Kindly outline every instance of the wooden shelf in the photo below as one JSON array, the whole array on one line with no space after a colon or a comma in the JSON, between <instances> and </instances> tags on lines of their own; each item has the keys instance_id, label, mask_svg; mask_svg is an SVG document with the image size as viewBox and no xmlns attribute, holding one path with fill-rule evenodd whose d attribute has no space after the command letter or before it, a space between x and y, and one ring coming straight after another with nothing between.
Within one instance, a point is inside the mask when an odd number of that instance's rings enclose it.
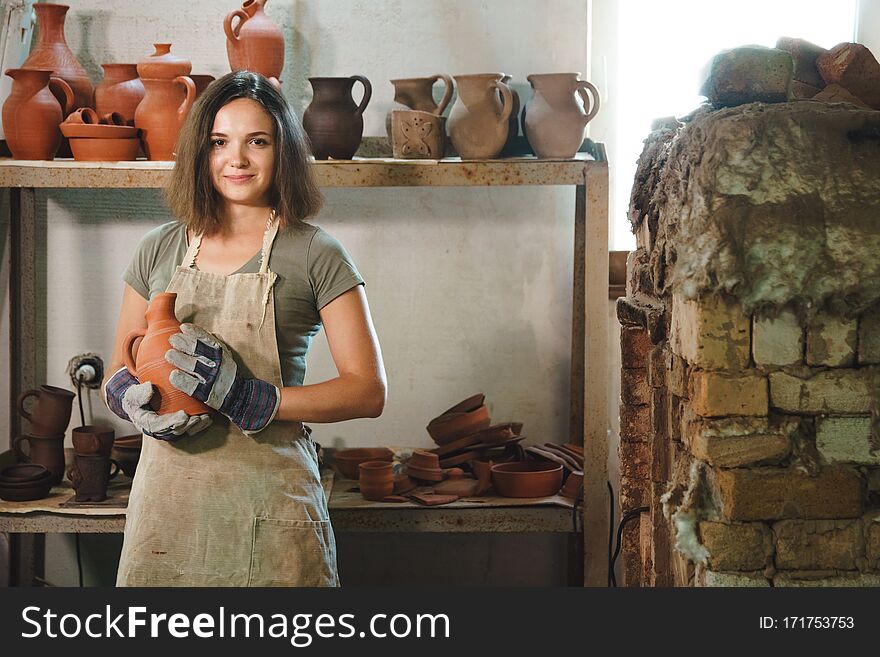
<instances>
[{"instance_id":1,"label":"wooden shelf","mask_svg":"<svg viewBox=\"0 0 880 657\"><path fill-rule=\"evenodd\" d=\"M356 158L352 160L316 161L312 162L320 187L345 187L453 186L583 185L587 168L608 166L605 162L598 161L585 154L579 154L576 158L568 160L550 160L528 157L493 160L462 160L458 158L445 158L441 160L399 160L387 158ZM84 162L62 159L43 161L0 159L0 187L28 188L163 188L167 183L174 163L141 160L130 162Z\"/></svg>"}]
</instances>

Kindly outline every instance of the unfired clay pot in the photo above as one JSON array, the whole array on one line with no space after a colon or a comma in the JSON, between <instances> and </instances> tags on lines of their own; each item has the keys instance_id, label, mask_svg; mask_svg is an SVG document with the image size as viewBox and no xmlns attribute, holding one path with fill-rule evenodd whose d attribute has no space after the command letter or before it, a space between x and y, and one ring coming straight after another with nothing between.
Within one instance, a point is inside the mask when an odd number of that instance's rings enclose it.
<instances>
[{"instance_id":1,"label":"unfired clay pot","mask_svg":"<svg viewBox=\"0 0 880 657\"><path fill-rule=\"evenodd\" d=\"M241 9L229 13L224 19L224 29L227 39L227 52L231 71L246 70L256 72L268 78L280 78L284 63L284 42L283 33L264 11L267 0L246 0Z\"/></svg>"},{"instance_id":2,"label":"unfired clay pot","mask_svg":"<svg viewBox=\"0 0 880 657\"><path fill-rule=\"evenodd\" d=\"M30 422L30 435L38 437L48 437L55 438L63 435L70 421L72 405L75 395L72 391L59 387L47 385L41 385L38 389L34 389L23 392L18 399L18 405L19 413ZM25 409L25 401L32 397L38 400L30 413Z\"/></svg>"},{"instance_id":3,"label":"unfired clay pot","mask_svg":"<svg viewBox=\"0 0 880 657\"><path fill-rule=\"evenodd\" d=\"M182 75L171 79L158 79L142 78L146 93L143 101L138 105L135 115L135 127L140 128L145 153L148 160L173 160L175 148L180 129L188 114L196 97L196 88L194 83L188 76Z\"/></svg>"},{"instance_id":4,"label":"unfired clay pot","mask_svg":"<svg viewBox=\"0 0 880 657\"><path fill-rule=\"evenodd\" d=\"M363 131L363 120L362 115L371 97L371 85L368 79L359 75L348 77L317 77L309 78L314 93L313 98L303 115L302 124L310 139L313 153L316 159L351 159L361 142ZM351 94L355 82L361 82L364 87L364 94L360 103L356 106Z\"/></svg>"},{"instance_id":5,"label":"unfired clay pot","mask_svg":"<svg viewBox=\"0 0 880 657\"><path fill-rule=\"evenodd\" d=\"M454 88L454 84L450 76L443 74L438 74L428 77L396 79L389 80L394 88L394 101L403 105L409 109L424 112L441 116L451 100ZM440 103L435 103L433 93L433 87L438 80L444 80L444 93ZM386 117L386 131L390 140L392 136L391 124L392 114L390 111Z\"/></svg>"},{"instance_id":6,"label":"unfired clay pot","mask_svg":"<svg viewBox=\"0 0 880 657\"><path fill-rule=\"evenodd\" d=\"M72 430L72 441L75 453L79 455L88 455L99 454L109 457L114 442L115 432L112 427L99 425L86 425L77 427Z\"/></svg>"},{"instance_id":7,"label":"unfired clay pot","mask_svg":"<svg viewBox=\"0 0 880 657\"><path fill-rule=\"evenodd\" d=\"M496 157L504 147L509 131L509 121L513 106L513 98L510 88L501 81L504 75L500 73L455 76L458 97L450 113L448 121L448 129L450 140L462 159L490 159Z\"/></svg>"},{"instance_id":8,"label":"unfired clay pot","mask_svg":"<svg viewBox=\"0 0 880 657\"><path fill-rule=\"evenodd\" d=\"M503 83L510 87L512 98L512 108L510 116L508 120L508 135L500 155L502 157L516 154L516 143L519 132L519 116L521 105L519 94L508 82L513 78L509 75L504 75L502 79Z\"/></svg>"},{"instance_id":9,"label":"unfired clay pot","mask_svg":"<svg viewBox=\"0 0 880 657\"><path fill-rule=\"evenodd\" d=\"M525 116L525 131L528 140L538 158L570 159L574 157L583 141L586 125L596 115L600 104L598 90L589 82L579 79L579 73L557 73L553 74L532 74L527 77L534 90L534 94L527 104ZM576 95L581 98L584 107L576 100Z\"/></svg>"},{"instance_id":10,"label":"unfired clay pot","mask_svg":"<svg viewBox=\"0 0 880 657\"><path fill-rule=\"evenodd\" d=\"M446 139L445 118L428 112L411 110L392 110L392 139L393 157L401 159L443 159L445 152L445 143Z\"/></svg>"},{"instance_id":11,"label":"unfired clay pot","mask_svg":"<svg viewBox=\"0 0 880 657\"><path fill-rule=\"evenodd\" d=\"M76 490L75 501L80 502L101 502L107 498L107 487L110 479L116 476L120 471L118 464L107 456L101 455L84 455L76 454L73 463L67 472L68 476Z\"/></svg>"},{"instance_id":12,"label":"unfired clay pot","mask_svg":"<svg viewBox=\"0 0 880 657\"><path fill-rule=\"evenodd\" d=\"M23 69L7 69L5 73L13 79L12 90L2 107L2 118L7 144L15 159L40 160L53 160L62 140L59 126L65 113L73 109L74 97L73 91L65 81L52 75L52 71L48 69ZM60 89L65 100L63 109L50 88Z\"/></svg>"},{"instance_id":13,"label":"unfired clay pot","mask_svg":"<svg viewBox=\"0 0 880 657\"><path fill-rule=\"evenodd\" d=\"M209 407L172 386L168 379L169 375L176 368L165 360L164 355L171 347L169 340L170 336L179 332L180 323L175 316L176 293L160 293L151 302L146 312L147 329L134 329L125 337L122 350L124 362L129 371L142 383L148 381L154 385L154 394L152 406L157 413L164 414L182 410L191 415L210 413ZM143 337L137 352L136 361L131 352L135 339Z\"/></svg>"},{"instance_id":14,"label":"unfired clay pot","mask_svg":"<svg viewBox=\"0 0 880 657\"><path fill-rule=\"evenodd\" d=\"M35 69L51 69L53 76L64 79L73 91L74 97L73 107L94 107L94 88L86 72L66 43L64 32L65 16L70 6L41 2L33 5L37 19L38 35L36 43L21 67ZM65 102L64 97L58 90L53 89L60 105Z\"/></svg>"},{"instance_id":15,"label":"unfired clay pot","mask_svg":"<svg viewBox=\"0 0 880 657\"><path fill-rule=\"evenodd\" d=\"M59 483L63 479L65 467L64 444L64 434L52 437L39 437L26 434L16 438L13 442L13 448L20 461L42 465L51 473L51 481L52 485ZM26 456L21 447L21 442L27 442L30 450Z\"/></svg>"},{"instance_id":16,"label":"unfired clay pot","mask_svg":"<svg viewBox=\"0 0 880 657\"><path fill-rule=\"evenodd\" d=\"M126 125L134 126L134 117L137 106L143 100L145 93L144 85L140 79L136 64L114 63L106 63L101 65L104 70L104 78L97 86L95 90L95 107L100 117L112 112L117 112L124 117Z\"/></svg>"}]
</instances>

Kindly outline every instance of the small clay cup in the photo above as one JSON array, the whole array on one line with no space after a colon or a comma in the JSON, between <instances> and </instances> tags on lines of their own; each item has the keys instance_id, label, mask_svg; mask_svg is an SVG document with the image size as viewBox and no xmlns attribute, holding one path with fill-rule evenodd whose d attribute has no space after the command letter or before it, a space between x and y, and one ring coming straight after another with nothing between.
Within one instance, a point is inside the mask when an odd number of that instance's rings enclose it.
<instances>
[{"instance_id":1,"label":"small clay cup","mask_svg":"<svg viewBox=\"0 0 880 657\"><path fill-rule=\"evenodd\" d=\"M384 461L390 463L393 459L393 453L390 449L384 448L351 448L337 451L334 455L334 463L337 470L341 476L348 479L359 480L359 464L368 461Z\"/></svg>"},{"instance_id":2,"label":"small clay cup","mask_svg":"<svg viewBox=\"0 0 880 657\"><path fill-rule=\"evenodd\" d=\"M72 440L76 456L100 455L108 459L114 443L115 432L112 427L99 425L86 425L72 429Z\"/></svg>"},{"instance_id":3,"label":"small clay cup","mask_svg":"<svg viewBox=\"0 0 880 657\"><path fill-rule=\"evenodd\" d=\"M125 117L120 112L111 112L100 116L99 123L103 125L126 126L127 124Z\"/></svg>"},{"instance_id":4,"label":"small clay cup","mask_svg":"<svg viewBox=\"0 0 880 657\"><path fill-rule=\"evenodd\" d=\"M75 502L101 502L107 498L106 492L109 480L117 475L120 471L118 463L108 457L101 455L86 455L76 454L73 465L68 469L67 473L76 491Z\"/></svg>"},{"instance_id":5,"label":"small clay cup","mask_svg":"<svg viewBox=\"0 0 880 657\"><path fill-rule=\"evenodd\" d=\"M30 422L30 435L37 437L55 437L63 435L70 421L72 406L75 395L72 391L49 385L42 385L37 389L33 389L26 391L19 396L18 403L19 413ZM30 397L37 397L37 402L31 413L25 410L25 400Z\"/></svg>"},{"instance_id":6,"label":"small clay cup","mask_svg":"<svg viewBox=\"0 0 880 657\"><path fill-rule=\"evenodd\" d=\"M96 111L89 107L82 107L77 109L76 109L66 117L62 124L99 124L99 117Z\"/></svg>"},{"instance_id":7,"label":"small clay cup","mask_svg":"<svg viewBox=\"0 0 880 657\"><path fill-rule=\"evenodd\" d=\"M55 485L62 481L65 469L64 444L64 434L62 433L56 436L48 437L41 437L25 434L14 439L13 448L17 455L19 461L37 465L45 467L51 474L50 485ZM26 456L21 447L23 440L29 444L29 451Z\"/></svg>"},{"instance_id":8,"label":"small clay cup","mask_svg":"<svg viewBox=\"0 0 880 657\"><path fill-rule=\"evenodd\" d=\"M392 148L394 157L400 159L441 159L445 156L446 118L427 112L412 110L392 110Z\"/></svg>"},{"instance_id":9,"label":"small clay cup","mask_svg":"<svg viewBox=\"0 0 880 657\"><path fill-rule=\"evenodd\" d=\"M359 464L359 485L363 498L370 501L380 501L387 496L393 493L394 485L393 468L391 462L381 461L367 461Z\"/></svg>"}]
</instances>

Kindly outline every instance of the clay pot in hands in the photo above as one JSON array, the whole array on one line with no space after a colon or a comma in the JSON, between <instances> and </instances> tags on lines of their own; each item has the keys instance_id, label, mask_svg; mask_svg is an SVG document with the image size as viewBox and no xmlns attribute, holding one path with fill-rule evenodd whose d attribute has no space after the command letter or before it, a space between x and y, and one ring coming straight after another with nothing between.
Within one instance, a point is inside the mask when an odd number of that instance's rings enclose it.
<instances>
[{"instance_id":1,"label":"clay pot in hands","mask_svg":"<svg viewBox=\"0 0 880 657\"><path fill-rule=\"evenodd\" d=\"M509 121L513 106L513 97L510 88L502 82L504 75L499 73L454 76L458 97L450 113L448 121L448 132L453 145L462 159L490 159L496 157L504 147L509 131Z\"/></svg>"},{"instance_id":2,"label":"clay pot in hands","mask_svg":"<svg viewBox=\"0 0 880 657\"><path fill-rule=\"evenodd\" d=\"M75 395L72 391L54 386L42 385L37 389L31 389L21 394L18 399L18 408L20 415L28 420L30 424L30 435L38 437L56 437L64 434L70 421L72 406ZM36 403L31 412L26 411L25 402L30 397L36 398Z\"/></svg>"},{"instance_id":3,"label":"clay pot in hands","mask_svg":"<svg viewBox=\"0 0 880 657\"><path fill-rule=\"evenodd\" d=\"M589 82L579 79L579 73L557 73L553 74L532 74L527 77L535 92L525 108L524 130L530 145L539 158L569 159L574 157L583 142L586 125L596 115L600 103L598 90ZM583 106L577 101L577 97L581 98Z\"/></svg>"},{"instance_id":4,"label":"clay pot in hands","mask_svg":"<svg viewBox=\"0 0 880 657\"><path fill-rule=\"evenodd\" d=\"M359 75L348 77L317 77L309 78L314 94L313 98L303 115L302 124L309 137L315 158L321 160L330 158L337 159L351 159L361 143L363 131L363 112L369 102L371 95L371 85L368 79ZM356 106L351 94L355 82L361 82L364 87L364 94L360 103Z\"/></svg>"},{"instance_id":5,"label":"clay pot in hands","mask_svg":"<svg viewBox=\"0 0 880 657\"><path fill-rule=\"evenodd\" d=\"M171 79L142 79L146 92L143 101L139 104L135 113L135 127L140 128L145 153L148 160L173 160L178 136L182 125L191 108L196 96L196 88L194 83L189 77L181 75Z\"/></svg>"},{"instance_id":6,"label":"clay pot in hands","mask_svg":"<svg viewBox=\"0 0 880 657\"><path fill-rule=\"evenodd\" d=\"M17 437L13 442L13 449L16 453L19 461L35 464L45 467L51 474L51 485L59 484L63 478L65 469L64 442L64 433L59 435L51 437L39 437L27 434ZM29 452L25 454L21 446L21 442L28 442Z\"/></svg>"},{"instance_id":7,"label":"clay pot in hands","mask_svg":"<svg viewBox=\"0 0 880 657\"><path fill-rule=\"evenodd\" d=\"M71 107L94 107L94 89L86 72L66 43L64 32L65 19L69 6L65 5L39 2L33 5L37 20L38 33L37 40L29 55L23 63L21 68L36 69L51 69L53 77L64 79L73 91L74 99ZM64 96L57 88L52 90L61 105L65 102Z\"/></svg>"},{"instance_id":8,"label":"clay pot in hands","mask_svg":"<svg viewBox=\"0 0 880 657\"><path fill-rule=\"evenodd\" d=\"M134 329L125 337L122 348L123 361L129 372L141 382L153 383L154 391L151 407L160 414L164 414L182 410L191 415L209 413L211 409L204 404L172 386L168 377L175 368L165 360L165 353L171 348L169 337L179 332L180 323L175 316L176 293L159 293L151 302L146 312L147 329ZM143 338L138 349L136 360L131 352L135 339Z\"/></svg>"},{"instance_id":9,"label":"clay pot in hands","mask_svg":"<svg viewBox=\"0 0 880 657\"><path fill-rule=\"evenodd\" d=\"M246 0L241 9L229 13L224 19L224 29L227 39L227 52L231 71L247 70L259 73L268 78L280 78L284 63L284 40L283 33L264 11L267 0Z\"/></svg>"},{"instance_id":10,"label":"clay pot in hands","mask_svg":"<svg viewBox=\"0 0 880 657\"><path fill-rule=\"evenodd\" d=\"M74 108L75 99L73 91L65 81L53 75L50 69L20 69L6 69L6 74L13 79L11 93L2 106L2 119L7 143L14 159L41 160L52 160L61 145L62 137L59 127L65 115ZM60 90L65 100L63 108L50 89Z\"/></svg>"},{"instance_id":11,"label":"clay pot in hands","mask_svg":"<svg viewBox=\"0 0 880 657\"><path fill-rule=\"evenodd\" d=\"M394 88L394 101L403 105L409 109L441 116L451 100L454 88L453 80L446 74L437 74L429 77L395 79L389 80ZM442 80L444 84L444 91L442 99L439 103L434 102L433 87L438 80ZM390 111L386 117L386 129L389 139L393 138L391 125L392 115Z\"/></svg>"},{"instance_id":12,"label":"clay pot in hands","mask_svg":"<svg viewBox=\"0 0 880 657\"><path fill-rule=\"evenodd\" d=\"M143 100L145 93L144 86L139 76L136 64L112 63L101 64L104 71L104 78L97 86L95 90L95 108L100 117L112 112L120 113L125 118L125 125L134 126L134 118L137 105Z\"/></svg>"},{"instance_id":13,"label":"clay pot in hands","mask_svg":"<svg viewBox=\"0 0 880 657\"><path fill-rule=\"evenodd\" d=\"M391 462L379 461L367 461L359 464L359 487L363 498L372 501L380 501L385 497L392 494L394 486L393 468Z\"/></svg>"},{"instance_id":14,"label":"clay pot in hands","mask_svg":"<svg viewBox=\"0 0 880 657\"><path fill-rule=\"evenodd\" d=\"M73 463L66 473L71 481L76 492L75 501L80 502L101 502L107 498L107 488L109 481L120 472L120 468L115 461L104 455L86 455L76 454Z\"/></svg>"}]
</instances>

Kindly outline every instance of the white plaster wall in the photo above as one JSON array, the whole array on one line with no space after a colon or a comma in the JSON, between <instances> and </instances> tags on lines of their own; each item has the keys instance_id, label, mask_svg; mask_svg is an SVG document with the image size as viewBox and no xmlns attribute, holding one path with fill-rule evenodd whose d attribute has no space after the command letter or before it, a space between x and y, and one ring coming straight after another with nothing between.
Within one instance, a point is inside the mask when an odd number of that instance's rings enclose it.
<instances>
[{"instance_id":1,"label":"white plaster wall","mask_svg":"<svg viewBox=\"0 0 880 657\"><path fill-rule=\"evenodd\" d=\"M486 393L494 421L521 420L531 441L564 441L567 437L573 196L572 188L487 188L327 190L327 205L316 222L343 241L362 271L390 382L388 403L383 417L314 427L316 440L326 445L431 445L424 427L429 419L476 390ZM587 70L587 3L583 0L335 0L270 0L267 12L284 30L288 46L283 82L285 93L299 111L309 103L308 76L364 74L374 83L373 98L364 116L366 135L383 135L385 114L392 106L391 78L446 72L450 74L499 71L511 74L524 103L530 96L525 76L534 72ZM140 236L168 217L157 192L149 191L59 191L39 192L37 202L45 248L38 256L46 291L45 368L47 383L67 386L64 369L70 356L89 350L109 359L122 288L121 275ZM193 60L193 73L222 74L228 70L222 20L237 3L212 0L117 2L68 0L67 40L96 83L104 62L135 62L152 51L152 42L171 41L174 52ZM69 538L50 538L49 580L72 584L76 573ZM334 376L335 371L322 335L316 340L309 358L308 383ZM109 415L93 392L94 421L112 421L120 432L132 429Z\"/></svg>"}]
</instances>

